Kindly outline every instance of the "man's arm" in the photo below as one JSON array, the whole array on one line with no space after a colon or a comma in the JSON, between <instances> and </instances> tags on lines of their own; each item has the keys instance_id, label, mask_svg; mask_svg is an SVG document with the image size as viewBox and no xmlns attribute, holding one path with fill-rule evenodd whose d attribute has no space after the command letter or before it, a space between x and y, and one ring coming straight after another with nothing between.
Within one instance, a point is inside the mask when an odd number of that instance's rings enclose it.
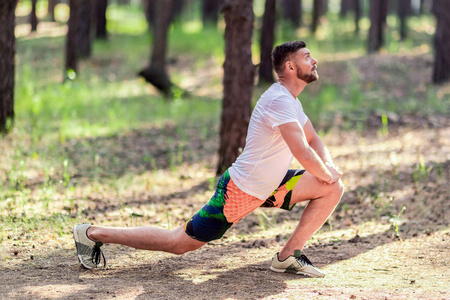
<instances>
[{"instance_id":1,"label":"man's arm","mask_svg":"<svg viewBox=\"0 0 450 300\"><path fill-rule=\"evenodd\" d=\"M315 149L312 148L308 142L307 137L303 129L298 123L291 122L280 125L279 128L281 134L294 156L306 170L321 181L330 184L336 182L340 176L337 172L333 172L329 170L322 159L318 154Z\"/></svg>"},{"instance_id":2,"label":"man's arm","mask_svg":"<svg viewBox=\"0 0 450 300\"><path fill-rule=\"evenodd\" d=\"M307 142L315 151L325 164L330 172L337 172L340 178L343 174L339 169L334 163L328 150L324 145L321 139L317 134L310 120L308 119L303 128Z\"/></svg>"}]
</instances>

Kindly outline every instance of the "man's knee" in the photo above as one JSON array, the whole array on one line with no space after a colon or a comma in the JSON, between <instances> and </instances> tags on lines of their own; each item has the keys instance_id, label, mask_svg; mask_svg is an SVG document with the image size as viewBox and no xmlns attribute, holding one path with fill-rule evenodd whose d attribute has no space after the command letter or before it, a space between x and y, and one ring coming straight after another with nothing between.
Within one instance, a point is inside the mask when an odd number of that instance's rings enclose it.
<instances>
[{"instance_id":1,"label":"man's knee","mask_svg":"<svg viewBox=\"0 0 450 300\"><path fill-rule=\"evenodd\" d=\"M330 197L331 195L334 197L331 197L335 200L335 204L336 206L339 202L341 198L344 193L344 184L343 184L341 179L338 180L338 181L334 183L329 186L329 193Z\"/></svg>"}]
</instances>

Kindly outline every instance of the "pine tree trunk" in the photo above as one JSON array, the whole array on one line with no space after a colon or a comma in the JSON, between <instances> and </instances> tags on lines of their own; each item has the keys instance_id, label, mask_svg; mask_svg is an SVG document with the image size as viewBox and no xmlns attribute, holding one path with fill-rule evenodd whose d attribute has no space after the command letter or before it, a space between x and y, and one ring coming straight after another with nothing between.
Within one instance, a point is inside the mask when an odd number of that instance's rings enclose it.
<instances>
[{"instance_id":1,"label":"pine tree trunk","mask_svg":"<svg viewBox=\"0 0 450 300\"><path fill-rule=\"evenodd\" d=\"M386 18L387 10L386 0L370 0L370 17L371 25L369 30L368 43L368 53L378 52L384 44L384 30Z\"/></svg>"},{"instance_id":2,"label":"pine tree trunk","mask_svg":"<svg viewBox=\"0 0 450 300\"><path fill-rule=\"evenodd\" d=\"M58 0L48 0L48 15L50 16L50 20L53 22L55 22L56 21L55 16L55 9L56 5L58 2Z\"/></svg>"},{"instance_id":3,"label":"pine tree trunk","mask_svg":"<svg viewBox=\"0 0 450 300\"><path fill-rule=\"evenodd\" d=\"M324 15L326 13L328 2L325 0L313 0L313 11L312 16L311 33L315 33L317 29L320 22L320 17Z\"/></svg>"},{"instance_id":4,"label":"pine tree trunk","mask_svg":"<svg viewBox=\"0 0 450 300\"><path fill-rule=\"evenodd\" d=\"M108 4L108 0L96 0L95 5L95 10L96 38L99 39L107 39L108 35L107 34L106 23L107 25L106 13Z\"/></svg>"},{"instance_id":5,"label":"pine tree trunk","mask_svg":"<svg viewBox=\"0 0 450 300\"><path fill-rule=\"evenodd\" d=\"M403 42L406 39L407 35L407 16L410 14L411 10L411 0L398 0L398 15L400 23L400 27L399 30L400 34L400 38Z\"/></svg>"},{"instance_id":6,"label":"pine tree trunk","mask_svg":"<svg viewBox=\"0 0 450 300\"><path fill-rule=\"evenodd\" d=\"M150 64L146 68L139 72L139 75L145 78L145 80L155 86L160 91L170 98L172 94L172 84L166 70L167 35L171 19L172 0L154 0L155 11L159 12L155 16L155 24L153 27L153 49L150 60Z\"/></svg>"},{"instance_id":7,"label":"pine tree trunk","mask_svg":"<svg viewBox=\"0 0 450 300\"><path fill-rule=\"evenodd\" d=\"M261 55L260 55L259 78L260 83L266 82L270 83L274 82L272 62L271 54L274 42L275 21L276 9L276 0L266 0L265 4L265 8L263 18L263 22L261 31L260 46Z\"/></svg>"},{"instance_id":8,"label":"pine tree trunk","mask_svg":"<svg viewBox=\"0 0 450 300\"><path fill-rule=\"evenodd\" d=\"M437 24L434 41L435 55L432 80L435 83L442 83L450 80L450 1L446 0L434 0L432 10L435 15L437 20Z\"/></svg>"},{"instance_id":9,"label":"pine tree trunk","mask_svg":"<svg viewBox=\"0 0 450 300\"><path fill-rule=\"evenodd\" d=\"M0 3L0 133L7 133L12 129L12 125L14 118L14 87L15 65L14 59L15 57L15 38L14 34L15 20L15 8L17 4L17 0L1 0Z\"/></svg>"},{"instance_id":10,"label":"pine tree trunk","mask_svg":"<svg viewBox=\"0 0 450 300\"><path fill-rule=\"evenodd\" d=\"M80 10L79 8L80 4L80 0L71 0L69 3L69 7L70 13L68 23L68 29L66 41L66 53L65 74L64 78L66 79L67 73L68 71L73 70L76 74L78 71L78 48L77 50L78 45L77 41L78 41L77 35L79 31L78 26L78 20L80 17Z\"/></svg>"},{"instance_id":11,"label":"pine tree trunk","mask_svg":"<svg viewBox=\"0 0 450 300\"><path fill-rule=\"evenodd\" d=\"M253 11L253 0L227 0L223 8L226 26L225 33L225 47L224 80L223 78L224 92L220 133L219 159L217 173L221 174L233 163L239 154L240 148L244 147L249 122L251 114L251 108L254 74L255 76L255 67L252 62L251 46L254 16Z\"/></svg>"},{"instance_id":12,"label":"pine tree trunk","mask_svg":"<svg viewBox=\"0 0 450 300\"><path fill-rule=\"evenodd\" d=\"M301 26L303 22L302 17L302 0L283 0L282 3L282 11L284 19L288 20L294 28L297 28Z\"/></svg>"},{"instance_id":13,"label":"pine tree trunk","mask_svg":"<svg viewBox=\"0 0 450 300\"><path fill-rule=\"evenodd\" d=\"M31 31L37 31L38 20L37 17L36 10L37 0L32 0L31 3L30 23L31 27Z\"/></svg>"},{"instance_id":14,"label":"pine tree trunk","mask_svg":"<svg viewBox=\"0 0 450 300\"><path fill-rule=\"evenodd\" d=\"M223 5L224 0L203 0L201 1L202 5L202 20L204 25L208 24L211 25L217 26L218 19L218 15L220 10Z\"/></svg>"},{"instance_id":15,"label":"pine tree trunk","mask_svg":"<svg viewBox=\"0 0 450 300\"><path fill-rule=\"evenodd\" d=\"M360 31L359 22L361 18L361 5L360 0L353 0L354 2L354 14L355 30L355 34L358 34Z\"/></svg>"},{"instance_id":16,"label":"pine tree trunk","mask_svg":"<svg viewBox=\"0 0 450 300\"><path fill-rule=\"evenodd\" d=\"M78 24L78 28L79 32L77 33L78 41L77 40L78 46L78 54L80 58L87 58L91 56L92 43L91 42L91 19L93 4L90 0L80 0L80 7L79 5L80 13L80 18L77 20Z\"/></svg>"}]
</instances>

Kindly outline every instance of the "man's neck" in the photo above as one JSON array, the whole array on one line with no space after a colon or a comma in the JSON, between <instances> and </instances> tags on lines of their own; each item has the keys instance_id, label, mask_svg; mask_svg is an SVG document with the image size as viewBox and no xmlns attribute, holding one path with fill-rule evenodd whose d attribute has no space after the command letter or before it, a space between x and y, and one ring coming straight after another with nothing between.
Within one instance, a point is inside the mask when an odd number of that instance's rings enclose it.
<instances>
[{"instance_id":1,"label":"man's neck","mask_svg":"<svg viewBox=\"0 0 450 300\"><path fill-rule=\"evenodd\" d=\"M285 77L279 77L279 83L287 89L294 98L297 98L300 93L302 92L305 87L307 83L305 81L297 79L298 78L293 79L289 79Z\"/></svg>"}]
</instances>

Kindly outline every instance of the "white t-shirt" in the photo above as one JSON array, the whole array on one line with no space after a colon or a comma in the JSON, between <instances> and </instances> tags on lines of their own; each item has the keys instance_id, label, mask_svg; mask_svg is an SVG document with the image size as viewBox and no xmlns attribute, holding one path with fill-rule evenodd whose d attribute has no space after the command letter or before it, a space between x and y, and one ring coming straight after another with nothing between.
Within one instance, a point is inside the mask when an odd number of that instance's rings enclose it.
<instances>
[{"instance_id":1,"label":"white t-shirt","mask_svg":"<svg viewBox=\"0 0 450 300\"><path fill-rule=\"evenodd\" d=\"M278 83L274 83L259 99L253 111L248 130L245 147L242 153L229 169L229 173L233 181L239 189L248 194L256 197L262 200L266 200L279 185L285 176L293 159L293 155L281 135L278 126L290 122L297 122L303 127L308 119L304 112L301 104L298 99L293 97L285 87Z\"/></svg>"}]
</instances>

